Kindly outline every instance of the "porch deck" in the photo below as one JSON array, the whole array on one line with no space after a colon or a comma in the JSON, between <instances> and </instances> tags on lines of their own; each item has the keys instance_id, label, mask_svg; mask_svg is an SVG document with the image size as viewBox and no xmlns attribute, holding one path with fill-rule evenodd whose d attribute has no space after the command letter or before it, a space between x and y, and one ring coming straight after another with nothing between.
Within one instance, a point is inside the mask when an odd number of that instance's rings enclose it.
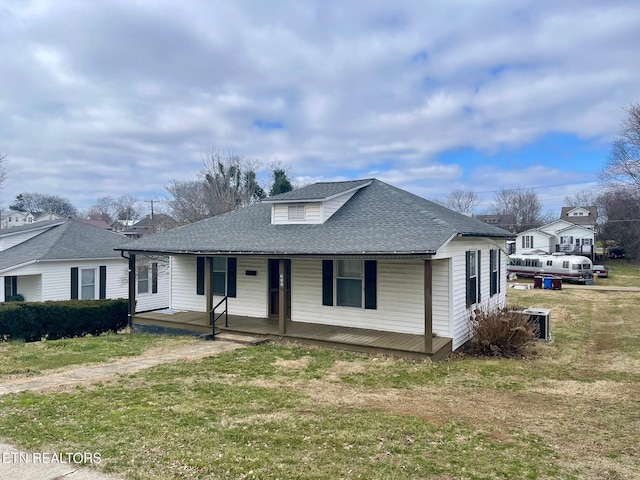
<instances>
[{"instance_id":1,"label":"porch deck","mask_svg":"<svg viewBox=\"0 0 640 480\"><path fill-rule=\"evenodd\" d=\"M452 339L443 337L433 337L433 354L425 353L425 341L423 335L399 333L349 327L296 322L287 321L286 334L280 335L278 322L270 319L228 315L228 327L224 326L223 317L216 324L216 332L225 331L257 335L273 339L288 339L305 343L340 349L414 358L422 358L429 357L433 360L440 360L452 352ZM183 311L155 311L151 312L136 313L133 320L134 324L158 327L169 330L179 330L205 334L212 331L207 314L203 312Z\"/></svg>"}]
</instances>

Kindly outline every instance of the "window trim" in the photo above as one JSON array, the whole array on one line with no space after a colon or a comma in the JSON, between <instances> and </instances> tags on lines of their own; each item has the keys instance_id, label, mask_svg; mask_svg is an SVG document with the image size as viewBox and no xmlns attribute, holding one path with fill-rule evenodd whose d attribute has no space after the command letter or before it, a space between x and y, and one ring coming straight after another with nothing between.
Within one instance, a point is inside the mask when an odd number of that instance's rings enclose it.
<instances>
[{"instance_id":1,"label":"window trim","mask_svg":"<svg viewBox=\"0 0 640 480\"><path fill-rule=\"evenodd\" d=\"M80 267L79 269L78 290L79 288L78 297L81 300L94 300L99 298L98 290L99 288L99 284L98 267ZM84 282L84 271L93 271L93 284L88 283L86 285ZM84 287L92 286L93 285L93 293L91 298L85 298L84 293Z\"/></svg>"},{"instance_id":2,"label":"window trim","mask_svg":"<svg viewBox=\"0 0 640 480\"><path fill-rule=\"evenodd\" d=\"M137 284L137 294L144 295L149 294L149 287L150 283L149 274L149 270L150 270L148 265L139 265L138 269ZM141 283L146 285L145 290L141 289Z\"/></svg>"}]
</instances>

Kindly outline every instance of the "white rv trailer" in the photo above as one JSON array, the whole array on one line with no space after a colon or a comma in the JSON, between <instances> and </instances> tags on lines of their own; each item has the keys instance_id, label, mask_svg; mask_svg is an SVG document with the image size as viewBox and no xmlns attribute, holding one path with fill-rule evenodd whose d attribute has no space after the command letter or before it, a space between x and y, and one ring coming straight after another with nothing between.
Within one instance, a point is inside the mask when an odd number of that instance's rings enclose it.
<instances>
[{"instance_id":1,"label":"white rv trailer","mask_svg":"<svg viewBox=\"0 0 640 480\"><path fill-rule=\"evenodd\" d=\"M581 283L591 282L593 278L592 267L592 263L590 259L586 257L578 255L568 255L561 253L556 253L552 254L513 254L509 256L509 261L507 267L507 272L522 277L548 276L559 277L566 281Z\"/></svg>"}]
</instances>

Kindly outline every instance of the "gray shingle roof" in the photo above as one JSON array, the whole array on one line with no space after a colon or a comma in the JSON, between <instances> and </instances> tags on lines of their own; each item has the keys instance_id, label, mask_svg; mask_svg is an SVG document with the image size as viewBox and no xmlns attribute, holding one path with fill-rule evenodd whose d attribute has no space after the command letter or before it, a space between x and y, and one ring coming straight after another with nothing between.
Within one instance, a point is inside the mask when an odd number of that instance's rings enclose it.
<instances>
[{"instance_id":1,"label":"gray shingle roof","mask_svg":"<svg viewBox=\"0 0 640 480\"><path fill-rule=\"evenodd\" d=\"M43 228L61 224L65 222L65 220L46 220L20 226L15 227L15 226L0 230L0 236L7 236L20 233L27 231L38 229L43 229Z\"/></svg>"},{"instance_id":2,"label":"gray shingle roof","mask_svg":"<svg viewBox=\"0 0 640 480\"><path fill-rule=\"evenodd\" d=\"M458 213L405 191L374 179L370 185L361 189L339 210L323 224L271 225L271 204L262 203L128 243L122 246L123 250L146 252L187 253L232 253L306 255L434 253L454 235L463 235L493 237L507 237L512 234L504 230Z\"/></svg>"},{"instance_id":3,"label":"gray shingle roof","mask_svg":"<svg viewBox=\"0 0 640 480\"><path fill-rule=\"evenodd\" d=\"M0 252L0 271L19 265L33 261L87 259L107 259L120 257L120 253L115 249L130 239L125 236L74 220L68 220L26 241Z\"/></svg>"},{"instance_id":4,"label":"gray shingle roof","mask_svg":"<svg viewBox=\"0 0 640 480\"><path fill-rule=\"evenodd\" d=\"M371 182L373 179L338 182L320 182L306 186L302 188L271 197L267 198L262 202L266 203L289 201L320 201L351 190L360 187L364 186Z\"/></svg>"}]
</instances>

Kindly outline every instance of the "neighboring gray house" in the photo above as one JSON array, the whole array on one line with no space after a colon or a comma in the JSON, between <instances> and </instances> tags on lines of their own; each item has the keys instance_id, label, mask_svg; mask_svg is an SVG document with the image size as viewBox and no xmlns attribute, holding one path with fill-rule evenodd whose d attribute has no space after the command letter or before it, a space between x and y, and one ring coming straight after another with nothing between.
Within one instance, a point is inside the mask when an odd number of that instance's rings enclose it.
<instances>
[{"instance_id":1,"label":"neighboring gray house","mask_svg":"<svg viewBox=\"0 0 640 480\"><path fill-rule=\"evenodd\" d=\"M75 220L38 222L31 225L3 230L0 234L0 273L4 287L0 296L1 302L21 294L26 301L113 298L128 298L127 278L128 262L116 249L129 239L121 235ZM155 285L156 295L142 283L142 291L138 297L141 308L162 308L168 288L168 275L164 275L164 286L162 278L149 279L149 283ZM158 268L141 264L139 273L151 276L154 269L157 277ZM157 295L160 286L166 290L162 295Z\"/></svg>"},{"instance_id":2,"label":"neighboring gray house","mask_svg":"<svg viewBox=\"0 0 640 480\"><path fill-rule=\"evenodd\" d=\"M209 313L215 308L215 317L228 306L228 328L218 319L220 328L349 347L357 350L412 353L438 358L463 345L469 338L469 317L476 308L493 308L505 305L506 273L505 239L510 233L456 212L375 179L353 181L318 183L267 199L252 206L128 243L120 248L131 257L130 271L134 271L136 256L142 254L165 254L171 256L170 311L144 314L133 312L134 299L130 298L134 323L206 331L211 330Z\"/></svg>"}]
</instances>

